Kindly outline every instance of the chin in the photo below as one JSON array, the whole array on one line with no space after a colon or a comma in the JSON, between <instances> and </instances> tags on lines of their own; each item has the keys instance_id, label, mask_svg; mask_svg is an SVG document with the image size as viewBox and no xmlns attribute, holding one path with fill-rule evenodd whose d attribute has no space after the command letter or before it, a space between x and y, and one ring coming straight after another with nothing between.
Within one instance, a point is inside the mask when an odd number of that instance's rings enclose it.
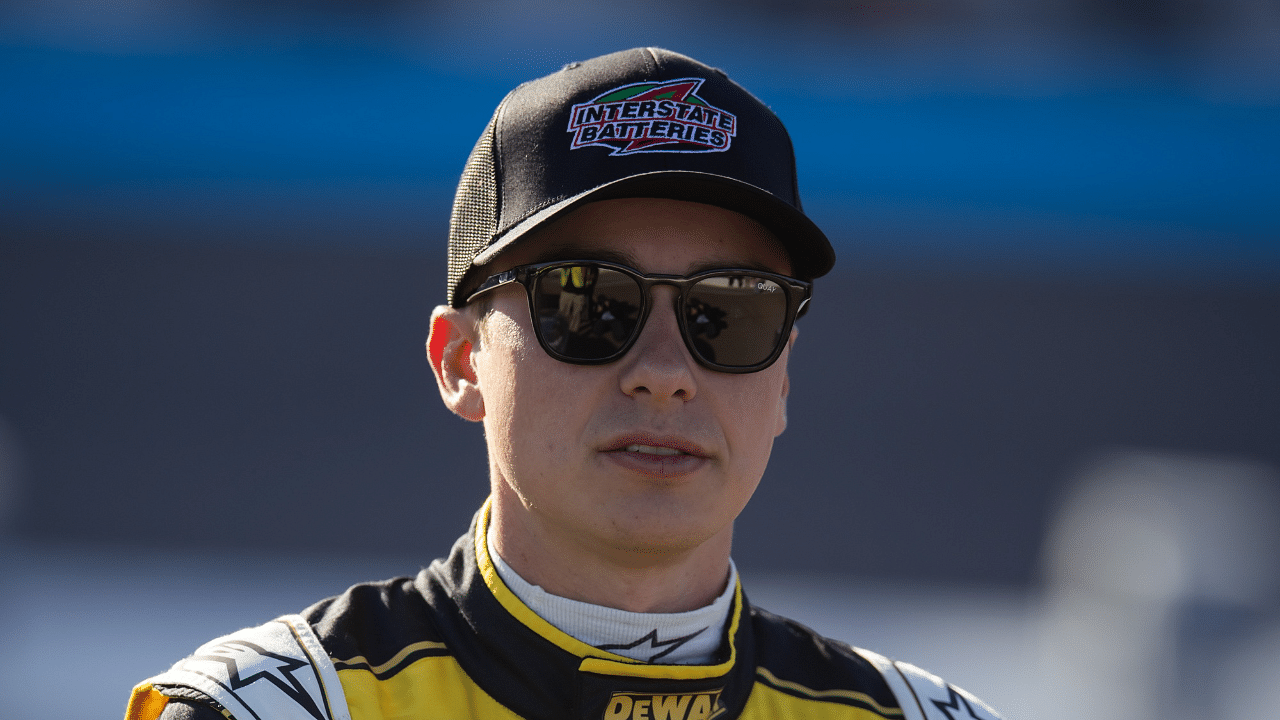
<instances>
[{"instance_id":1,"label":"chin","mask_svg":"<svg viewBox=\"0 0 1280 720\"><path fill-rule=\"evenodd\" d=\"M680 558L698 547L701 543L692 540L684 542L673 541L669 538L622 538L613 543L613 549L618 552L637 559L647 559L658 561L667 558Z\"/></svg>"},{"instance_id":2,"label":"chin","mask_svg":"<svg viewBox=\"0 0 1280 720\"><path fill-rule=\"evenodd\" d=\"M639 556L651 556L656 557L680 555L696 549L717 535L718 528L709 526L703 517L702 522L673 522L673 518L667 517L648 521L642 516L633 515L624 522L610 522L608 529L611 535L607 541L615 550Z\"/></svg>"}]
</instances>

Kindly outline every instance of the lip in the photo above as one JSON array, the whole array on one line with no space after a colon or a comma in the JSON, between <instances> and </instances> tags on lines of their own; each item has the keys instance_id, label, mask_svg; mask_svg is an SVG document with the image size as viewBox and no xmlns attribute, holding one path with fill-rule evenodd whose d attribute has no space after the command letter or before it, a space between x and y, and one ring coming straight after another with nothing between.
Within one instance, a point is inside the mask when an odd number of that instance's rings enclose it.
<instances>
[{"instance_id":1,"label":"lip","mask_svg":"<svg viewBox=\"0 0 1280 720\"><path fill-rule=\"evenodd\" d=\"M665 479L678 477L695 472L711 461L711 454L699 445L686 439L674 436L658 436L639 433L634 433L613 438L599 450L609 461L631 471L651 477ZM667 455L630 451L631 446L644 446L674 450L677 454Z\"/></svg>"},{"instance_id":2,"label":"lip","mask_svg":"<svg viewBox=\"0 0 1280 720\"><path fill-rule=\"evenodd\" d=\"M601 448L602 452L613 452L626 451L627 446L638 445L671 449L690 456L706 459L710 457L710 453L696 443L677 436L660 436L641 433L630 433L614 438Z\"/></svg>"}]
</instances>

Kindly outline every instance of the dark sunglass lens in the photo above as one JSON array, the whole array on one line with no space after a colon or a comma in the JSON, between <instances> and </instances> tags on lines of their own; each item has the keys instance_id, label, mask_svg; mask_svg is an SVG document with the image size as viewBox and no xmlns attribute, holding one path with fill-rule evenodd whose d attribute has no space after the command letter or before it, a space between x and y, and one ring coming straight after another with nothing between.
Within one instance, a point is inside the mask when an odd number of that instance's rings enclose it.
<instances>
[{"instance_id":1,"label":"dark sunglass lens","mask_svg":"<svg viewBox=\"0 0 1280 720\"><path fill-rule=\"evenodd\" d=\"M748 367L766 361L785 339L782 334L786 319L788 302L784 288L774 280L746 275L712 276L698 282L689 294L685 309L687 327L696 351L709 362L732 367Z\"/></svg>"},{"instance_id":2,"label":"dark sunglass lens","mask_svg":"<svg viewBox=\"0 0 1280 720\"><path fill-rule=\"evenodd\" d=\"M568 265L549 269L538 275L534 296L539 336L549 349L565 358L590 361L599 360L613 356L627 344L636 328L643 300L640 288L634 279L618 271L593 265Z\"/></svg>"}]
</instances>

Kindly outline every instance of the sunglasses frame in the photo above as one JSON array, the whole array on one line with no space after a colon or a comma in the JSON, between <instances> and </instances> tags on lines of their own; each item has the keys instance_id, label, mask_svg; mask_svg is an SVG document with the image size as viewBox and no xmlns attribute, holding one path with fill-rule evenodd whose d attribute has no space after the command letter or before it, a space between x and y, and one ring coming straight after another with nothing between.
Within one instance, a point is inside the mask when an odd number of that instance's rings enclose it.
<instances>
[{"instance_id":1,"label":"sunglasses frame","mask_svg":"<svg viewBox=\"0 0 1280 720\"><path fill-rule=\"evenodd\" d=\"M486 278L464 301L469 303L482 294L511 283L520 283L525 289L535 334L540 344L548 355L563 362L581 365L602 365L618 360L627 353L641 334L653 306L652 289L658 285L668 285L678 289L675 311L683 340L692 357L702 366L714 371L739 374L757 372L771 366L782 353L795 320L806 312L812 292L812 283L771 272L748 268L717 268L686 276L667 274L646 274L624 265L605 261L584 259L554 261L518 266ZM599 359L585 359L566 356L550 347L544 338L534 295L539 278L552 270L570 266L593 266L622 273L637 282L642 294L641 310L635 328L617 352ZM706 360L697 350L684 313L690 293L697 283L711 277L744 275L773 281L782 288L787 300L786 313L780 335L780 341L765 360L748 366L724 365Z\"/></svg>"}]
</instances>

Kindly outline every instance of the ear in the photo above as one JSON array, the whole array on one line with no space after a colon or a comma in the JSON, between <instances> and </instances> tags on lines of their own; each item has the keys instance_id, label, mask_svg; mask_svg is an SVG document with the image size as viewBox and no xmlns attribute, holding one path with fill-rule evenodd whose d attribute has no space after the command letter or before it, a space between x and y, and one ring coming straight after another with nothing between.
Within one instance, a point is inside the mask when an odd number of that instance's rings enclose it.
<instances>
[{"instance_id":1,"label":"ear","mask_svg":"<svg viewBox=\"0 0 1280 720\"><path fill-rule=\"evenodd\" d=\"M432 314L430 331L426 346L427 356L444 403L451 411L464 419L475 422L481 421L484 416L484 404L477 375L472 362L471 355L475 342L476 325L473 319L465 312L446 306L437 306Z\"/></svg>"},{"instance_id":2,"label":"ear","mask_svg":"<svg viewBox=\"0 0 1280 720\"><path fill-rule=\"evenodd\" d=\"M789 369L784 365L778 416L775 432L775 437L780 436L786 428L787 424L787 404L789 392ZM793 327L787 345L786 355L782 362L788 361L796 339L798 335L798 328Z\"/></svg>"}]
</instances>

